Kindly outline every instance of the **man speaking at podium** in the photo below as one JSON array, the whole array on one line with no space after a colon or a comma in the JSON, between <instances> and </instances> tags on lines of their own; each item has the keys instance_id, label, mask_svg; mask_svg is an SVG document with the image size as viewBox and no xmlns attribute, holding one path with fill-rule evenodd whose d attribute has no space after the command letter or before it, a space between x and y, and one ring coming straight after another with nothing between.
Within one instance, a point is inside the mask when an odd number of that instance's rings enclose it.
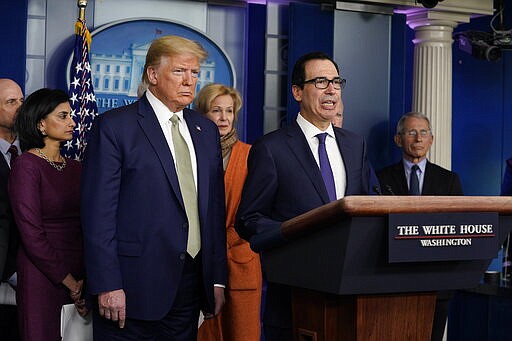
<instances>
[{"instance_id":1,"label":"man speaking at podium","mask_svg":"<svg viewBox=\"0 0 512 341\"><path fill-rule=\"evenodd\" d=\"M428 161L426 156L433 142L431 125L428 117L420 113L410 112L402 116L398 123L394 140L397 146L402 149L402 159L399 163L386 167L377 173L383 195L464 195L458 175ZM443 338L448 310L448 301L452 295L448 292L439 292L436 304L431 341L439 341Z\"/></svg>"},{"instance_id":2,"label":"man speaking at podium","mask_svg":"<svg viewBox=\"0 0 512 341\"><path fill-rule=\"evenodd\" d=\"M333 127L331 121L337 112L345 79L340 78L338 65L324 53L316 52L307 54L299 58L294 67L292 75L292 93L300 108L296 121L283 128L268 134L256 141L251 150L248 161L248 174L237 214L236 227L238 233L249 242L255 251L263 251L286 242L280 232L281 223L308 211L348 195L368 194L369 165L367 161L366 146L364 139L347 130ZM283 341L292 340L291 296L289 287L273 283L268 283L266 302L263 320L266 341Z\"/></svg>"}]
</instances>

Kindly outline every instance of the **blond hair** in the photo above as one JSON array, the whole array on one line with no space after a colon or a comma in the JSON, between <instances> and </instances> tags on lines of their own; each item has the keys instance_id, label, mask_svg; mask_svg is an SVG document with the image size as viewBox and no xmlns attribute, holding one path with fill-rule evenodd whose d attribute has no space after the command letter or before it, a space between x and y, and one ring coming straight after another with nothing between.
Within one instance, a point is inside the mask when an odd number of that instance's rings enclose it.
<instances>
[{"instance_id":1,"label":"blond hair","mask_svg":"<svg viewBox=\"0 0 512 341\"><path fill-rule=\"evenodd\" d=\"M234 107L234 121L236 122L238 117L238 113L242 106L242 100L239 92L235 88L227 86L222 84L216 83L211 83L201 89L194 101L194 109L203 115L210 111L213 100L219 96L228 95L233 99Z\"/></svg>"},{"instance_id":2,"label":"blond hair","mask_svg":"<svg viewBox=\"0 0 512 341\"><path fill-rule=\"evenodd\" d=\"M197 42L183 37L171 35L167 35L154 40L147 52L145 64L142 79L143 82L150 84L147 74L148 67L153 67L158 65L161 61L161 57L172 56L170 57L184 54L191 54L196 57L197 57L200 63L206 59L208 55L207 51Z\"/></svg>"}]
</instances>

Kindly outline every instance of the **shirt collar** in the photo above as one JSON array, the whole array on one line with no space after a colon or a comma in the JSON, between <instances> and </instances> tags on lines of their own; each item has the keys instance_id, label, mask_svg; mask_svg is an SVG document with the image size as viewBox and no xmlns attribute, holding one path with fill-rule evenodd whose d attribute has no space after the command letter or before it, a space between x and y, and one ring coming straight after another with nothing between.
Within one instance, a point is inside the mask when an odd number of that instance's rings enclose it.
<instances>
[{"instance_id":1,"label":"shirt collar","mask_svg":"<svg viewBox=\"0 0 512 341\"><path fill-rule=\"evenodd\" d=\"M174 114L178 115L181 122L184 123L183 110L181 110L178 112L173 112L162 102L148 89L146 92L146 96L156 115L160 125L166 124Z\"/></svg>"},{"instance_id":2,"label":"shirt collar","mask_svg":"<svg viewBox=\"0 0 512 341\"><path fill-rule=\"evenodd\" d=\"M316 134L317 135L321 133L328 133L328 136L335 138L334 131L332 124L329 125L327 129L323 131L308 121L302 116L300 112L298 113L296 121L299 126L303 132L307 139L316 138Z\"/></svg>"},{"instance_id":3,"label":"shirt collar","mask_svg":"<svg viewBox=\"0 0 512 341\"><path fill-rule=\"evenodd\" d=\"M12 144L8 142L2 138L0 138L0 151L4 154L6 155L11 145L15 145L17 148L19 153L20 149L20 145L18 137L16 137Z\"/></svg>"},{"instance_id":4,"label":"shirt collar","mask_svg":"<svg viewBox=\"0 0 512 341\"><path fill-rule=\"evenodd\" d=\"M404 158L403 160L403 164L405 169L407 173L410 173L411 169L414 164L414 163ZM417 164L422 174L425 172L426 165L427 161L427 158L425 158L418 163Z\"/></svg>"}]
</instances>

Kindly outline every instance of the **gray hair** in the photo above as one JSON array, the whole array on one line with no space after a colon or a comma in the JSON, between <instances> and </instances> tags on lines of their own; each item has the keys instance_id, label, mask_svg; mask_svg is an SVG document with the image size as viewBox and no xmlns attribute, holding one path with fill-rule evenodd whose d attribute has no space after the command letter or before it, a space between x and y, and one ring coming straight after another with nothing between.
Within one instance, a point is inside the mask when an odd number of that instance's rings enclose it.
<instances>
[{"instance_id":1,"label":"gray hair","mask_svg":"<svg viewBox=\"0 0 512 341\"><path fill-rule=\"evenodd\" d=\"M421 113L417 112L408 112L401 117L397 124L396 131L396 135L402 134L403 132L405 121L407 118L411 118L411 117L425 120L427 122L429 130L432 131L431 124L429 118L425 115Z\"/></svg>"}]
</instances>

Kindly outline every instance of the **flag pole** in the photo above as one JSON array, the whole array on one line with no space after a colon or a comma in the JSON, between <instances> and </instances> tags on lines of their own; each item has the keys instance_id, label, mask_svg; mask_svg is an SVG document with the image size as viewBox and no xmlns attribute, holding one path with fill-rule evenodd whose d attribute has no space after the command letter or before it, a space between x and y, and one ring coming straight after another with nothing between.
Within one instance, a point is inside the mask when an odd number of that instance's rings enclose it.
<instances>
[{"instance_id":1,"label":"flag pole","mask_svg":"<svg viewBox=\"0 0 512 341\"><path fill-rule=\"evenodd\" d=\"M85 11L87 4L87 0L77 0L77 5L79 9L79 18L80 20L85 21Z\"/></svg>"},{"instance_id":2,"label":"flag pole","mask_svg":"<svg viewBox=\"0 0 512 341\"><path fill-rule=\"evenodd\" d=\"M93 87L93 81L91 77L91 69L89 57L89 50L91 42L91 35L86 26L85 11L87 4L87 0L77 0L77 6L79 9L79 16L75 24L75 43L73 55L73 59L70 70L70 83L68 92L71 109L71 115L76 124L73 134L73 139L66 142L63 146L63 154L67 157L77 160L81 160L86 146L88 133L91 128L93 120L98 114L98 110Z\"/></svg>"}]
</instances>

